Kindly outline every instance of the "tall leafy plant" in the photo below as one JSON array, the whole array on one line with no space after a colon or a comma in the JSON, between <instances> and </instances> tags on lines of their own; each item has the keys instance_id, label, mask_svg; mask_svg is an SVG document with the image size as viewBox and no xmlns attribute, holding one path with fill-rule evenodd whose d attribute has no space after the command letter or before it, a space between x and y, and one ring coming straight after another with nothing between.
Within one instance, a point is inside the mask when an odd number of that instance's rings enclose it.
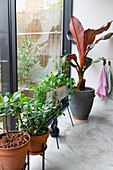
<instances>
[{"instance_id":1,"label":"tall leafy plant","mask_svg":"<svg viewBox=\"0 0 113 170\"><path fill-rule=\"evenodd\" d=\"M87 57L88 54L95 46L97 44L102 40L106 40L112 37L113 35L113 31L112 33L108 33L100 38L96 40L96 35L98 35L108 30L110 26L113 21L111 21L106 24L98 29L91 29L89 28L86 30L85 31L81 23L76 17L72 16L70 18L69 31L67 32L67 36L68 40L71 40L77 47L78 51L78 55L74 54L68 55L67 54L66 59L71 66L75 68L78 74L78 80L79 80L77 85L77 89L80 90L84 90L85 88L85 83L84 74L87 68L94 62L98 62L102 59L105 60L103 59L105 58L100 58L94 61L91 58ZM74 60L75 63L74 63L70 60ZM78 60L79 57L79 62Z\"/></svg>"},{"instance_id":2,"label":"tall leafy plant","mask_svg":"<svg viewBox=\"0 0 113 170\"><path fill-rule=\"evenodd\" d=\"M20 84L23 85L23 84L26 85L30 85L30 79L32 74L34 70L34 69L39 68L41 67L37 56L40 55L40 51L39 47L37 43L37 41L33 41L31 38L27 38L23 37L23 40L20 42L18 42L17 50L18 66L18 79Z\"/></svg>"}]
</instances>

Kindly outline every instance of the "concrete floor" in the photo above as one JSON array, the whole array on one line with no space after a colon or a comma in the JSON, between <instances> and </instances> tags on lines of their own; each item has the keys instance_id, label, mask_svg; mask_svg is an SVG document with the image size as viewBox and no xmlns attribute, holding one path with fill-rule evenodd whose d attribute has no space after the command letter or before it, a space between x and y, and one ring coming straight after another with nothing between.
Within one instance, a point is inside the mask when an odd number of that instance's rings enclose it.
<instances>
[{"instance_id":1,"label":"concrete floor","mask_svg":"<svg viewBox=\"0 0 113 170\"><path fill-rule=\"evenodd\" d=\"M113 111L111 110L101 110L93 108L90 115L88 120L81 121L77 120L74 119L74 127L72 127L67 110L66 108L65 112L66 116L61 116L58 120L58 125L60 129L60 133L59 140L60 149L57 149L56 141L55 138L49 137L47 142L48 146L48 147L45 154L46 154L45 165L45 170L113 170ZM42 168L42 157L40 156L30 156L30 170L41 170Z\"/></svg>"}]
</instances>

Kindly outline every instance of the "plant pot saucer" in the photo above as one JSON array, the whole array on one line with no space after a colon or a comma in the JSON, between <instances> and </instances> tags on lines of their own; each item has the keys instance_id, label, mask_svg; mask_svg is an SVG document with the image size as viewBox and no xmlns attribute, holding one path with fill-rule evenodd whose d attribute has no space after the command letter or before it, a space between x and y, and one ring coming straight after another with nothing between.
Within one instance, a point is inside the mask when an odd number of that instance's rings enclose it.
<instances>
[{"instance_id":1,"label":"plant pot saucer","mask_svg":"<svg viewBox=\"0 0 113 170\"><path fill-rule=\"evenodd\" d=\"M89 117L85 117L81 118L75 117L72 113L72 117L77 120L87 120L88 118Z\"/></svg>"},{"instance_id":2,"label":"plant pot saucer","mask_svg":"<svg viewBox=\"0 0 113 170\"><path fill-rule=\"evenodd\" d=\"M41 150L42 151L34 152L29 152L30 155L41 155L43 151ZM44 152L47 148L47 143L44 149Z\"/></svg>"}]
</instances>

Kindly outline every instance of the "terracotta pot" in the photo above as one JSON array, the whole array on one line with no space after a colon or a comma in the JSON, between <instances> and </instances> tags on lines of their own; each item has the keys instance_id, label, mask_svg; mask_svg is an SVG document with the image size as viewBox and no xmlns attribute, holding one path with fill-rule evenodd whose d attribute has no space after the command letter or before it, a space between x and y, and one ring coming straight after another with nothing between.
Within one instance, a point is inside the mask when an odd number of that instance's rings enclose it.
<instances>
[{"instance_id":1,"label":"terracotta pot","mask_svg":"<svg viewBox=\"0 0 113 170\"><path fill-rule=\"evenodd\" d=\"M49 133L50 131L48 127L46 127L48 131L47 132L46 134L39 136L31 136L30 145L29 147L30 155L38 155L42 153L42 145L44 142L44 147L46 150L47 146L46 144L47 140L48 136L49 138Z\"/></svg>"},{"instance_id":2,"label":"terracotta pot","mask_svg":"<svg viewBox=\"0 0 113 170\"><path fill-rule=\"evenodd\" d=\"M21 146L14 148L9 148L3 149L5 148L0 148L0 170L21 170L23 169L23 165L25 162L26 157L29 146L30 139L30 135L25 132L21 132L27 135L29 139L26 143L27 144L22 144ZM13 132L20 133L20 132L21 131L11 131ZM6 133L2 133L1 135L0 133L0 136L4 135Z\"/></svg>"}]
</instances>

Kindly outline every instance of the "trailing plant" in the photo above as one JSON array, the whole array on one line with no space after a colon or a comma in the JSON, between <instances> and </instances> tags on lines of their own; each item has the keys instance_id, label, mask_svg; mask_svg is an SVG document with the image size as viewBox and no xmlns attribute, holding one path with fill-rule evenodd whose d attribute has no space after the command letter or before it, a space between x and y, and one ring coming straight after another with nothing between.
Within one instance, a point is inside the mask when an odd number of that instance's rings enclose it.
<instances>
[{"instance_id":1,"label":"trailing plant","mask_svg":"<svg viewBox=\"0 0 113 170\"><path fill-rule=\"evenodd\" d=\"M31 38L27 38L23 37L23 40L21 42L19 41L17 46L17 50L18 66L18 79L20 84L23 85L23 84L26 85L30 85L31 81L30 79L32 74L34 71L34 69L42 67L41 66L39 60L38 62L38 57L36 56L40 55L40 50L36 40L34 42Z\"/></svg>"},{"instance_id":2,"label":"trailing plant","mask_svg":"<svg viewBox=\"0 0 113 170\"><path fill-rule=\"evenodd\" d=\"M53 93L54 95L52 96L53 98L53 102L54 104L56 103L57 95L56 90L54 89L56 89L63 86L67 86L68 89L70 89L70 94L74 88L75 90L75 82L73 78L68 78L66 73L63 72L62 74L60 70L55 70L55 71L50 73L50 77L49 75L46 75L46 80L43 80L41 77L41 82L31 86L30 87L29 89L32 90L34 90L34 97L38 102L44 104L47 99L46 93L47 95L47 91L48 92L55 92ZM50 97L51 97L51 94L51 93L50 94L50 96L49 96L47 97Z\"/></svg>"},{"instance_id":3,"label":"trailing plant","mask_svg":"<svg viewBox=\"0 0 113 170\"><path fill-rule=\"evenodd\" d=\"M34 97L39 103L43 105L45 103L46 99L46 93L49 91L55 91L53 89L45 84L40 85L42 86L37 87L34 91Z\"/></svg>"},{"instance_id":4,"label":"trailing plant","mask_svg":"<svg viewBox=\"0 0 113 170\"><path fill-rule=\"evenodd\" d=\"M85 83L84 74L87 68L93 63L99 62L100 60L104 60L104 58L103 57L98 59L94 61L93 60L92 58L87 57L88 54L95 46L97 44L102 40L106 40L112 37L113 35L113 31L112 33L108 33L100 38L96 40L96 35L98 35L108 30L110 26L113 21L108 22L107 24L103 26L98 29L91 29L89 28L86 30L85 31L81 23L76 17L72 16L70 18L69 31L67 32L67 36L68 40L71 40L77 47L78 51L78 55L76 54L70 54L65 56L66 61L68 61L68 62L71 66L75 68L78 74L78 80L77 89L80 90L84 90L85 88ZM72 59L74 62L74 63L71 61ZM62 57L64 57L63 55ZM79 62L78 60L79 58Z\"/></svg>"}]
</instances>

